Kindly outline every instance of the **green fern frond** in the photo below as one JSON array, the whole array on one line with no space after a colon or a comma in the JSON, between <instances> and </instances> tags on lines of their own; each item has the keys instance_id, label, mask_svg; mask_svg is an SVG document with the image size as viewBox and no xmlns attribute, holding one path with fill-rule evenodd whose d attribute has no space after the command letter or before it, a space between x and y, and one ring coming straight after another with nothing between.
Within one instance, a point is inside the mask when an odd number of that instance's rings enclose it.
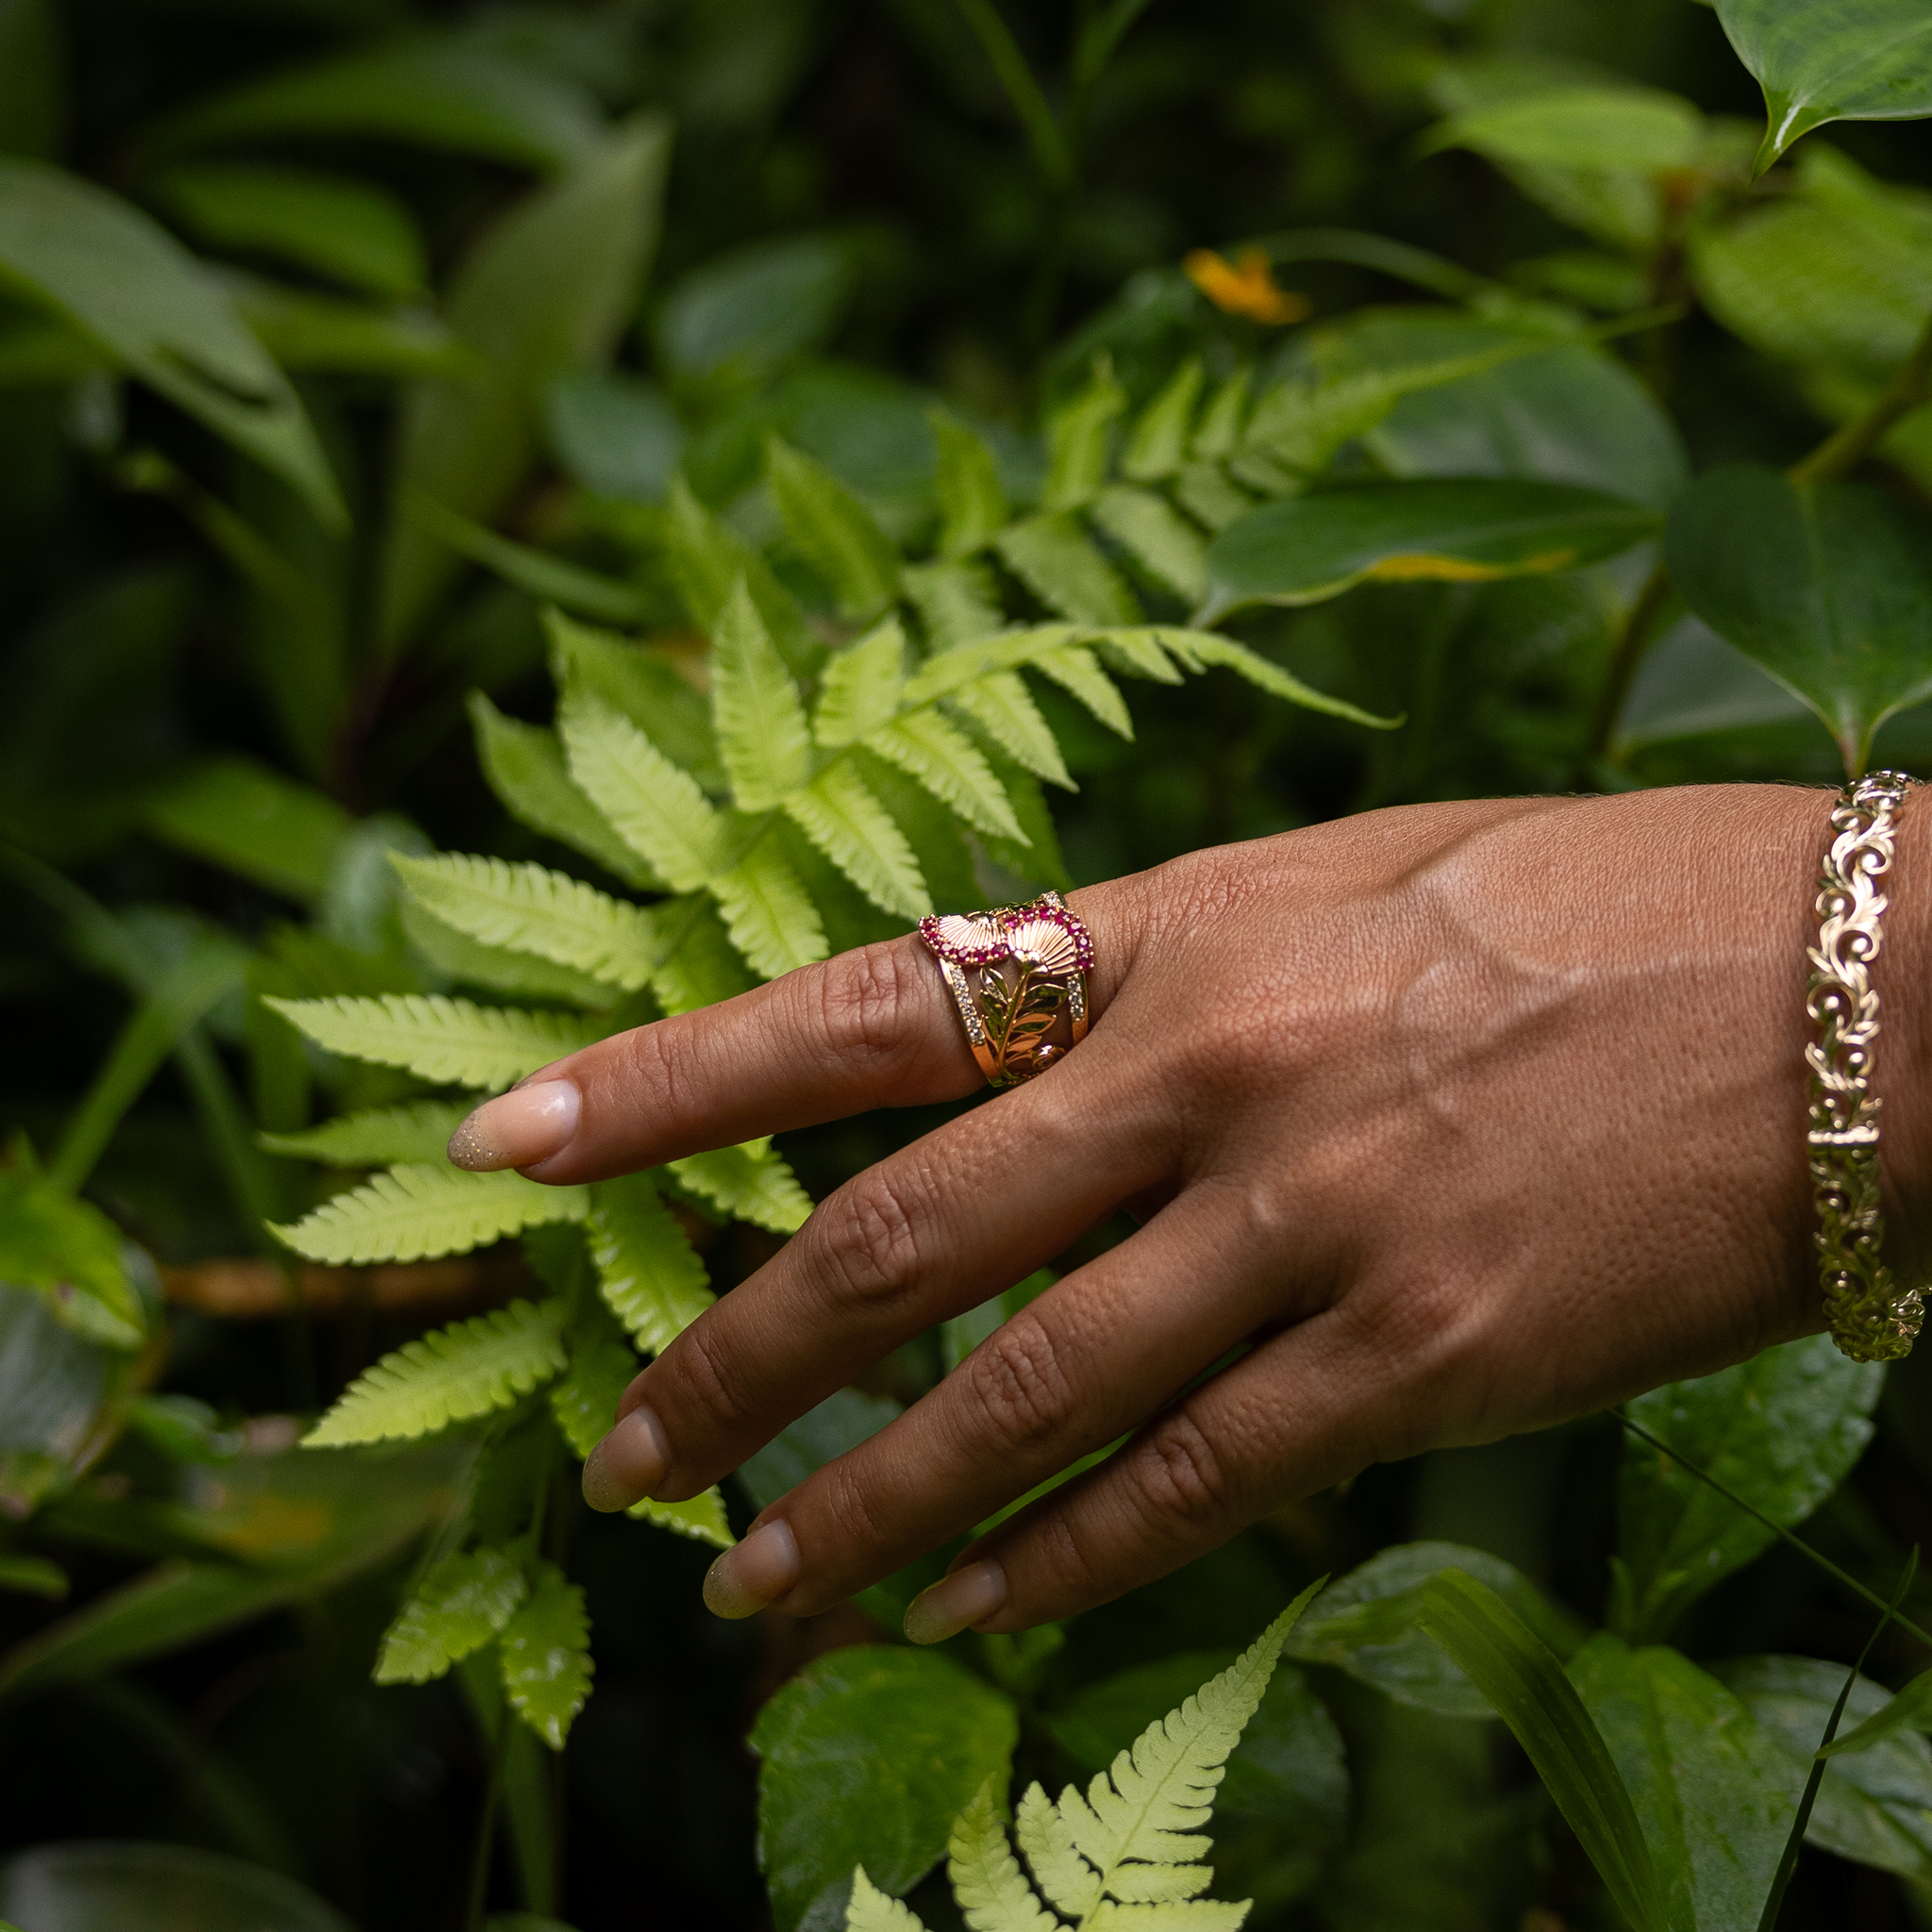
<instances>
[{"instance_id":1,"label":"green fern frond","mask_svg":"<svg viewBox=\"0 0 1932 1932\"><path fill-rule=\"evenodd\" d=\"M865 739L865 747L904 771L973 828L991 836L1028 843L1006 792L984 757L968 737L935 709L924 709L894 720Z\"/></svg>"},{"instance_id":2,"label":"green fern frond","mask_svg":"<svg viewBox=\"0 0 1932 1932\"><path fill-rule=\"evenodd\" d=\"M528 1592L525 1574L499 1550L481 1548L447 1557L436 1565L406 1602L384 1635L374 1677L377 1684L426 1682L443 1675L449 1668L499 1633Z\"/></svg>"},{"instance_id":3,"label":"green fern frond","mask_svg":"<svg viewBox=\"0 0 1932 1932\"><path fill-rule=\"evenodd\" d=\"M1101 1877L1079 1853L1066 1819L1037 1782L1029 1787L1016 1810L1015 1838L1043 1894L1060 1913L1082 1924L1097 1907L1101 1899Z\"/></svg>"},{"instance_id":4,"label":"green fern frond","mask_svg":"<svg viewBox=\"0 0 1932 1932\"><path fill-rule=\"evenodd\" d=\"M368 1167L401 1162L434 1162L441 1159L450 1137L470 1109L468 1102L424 1101L402 1107L370 1110L344 1116L302 1132L281 1135L261 1133L258 1142L269 1153L342 1167Z\"/></svg>"},{"instance_id":5,"label":"green fern frond","mask_svg":"<svg viewBox=\"0 0 1932 1932\"><path fill-rule=\"evenodd\" d=\"M1210 532L1218 533L1256 506L1256 499L1232 480L1218 462L1196 462L1185 467L1174 484L1174 497L1187 513Z\"/></svg>"},{"instance_id":6,"label":"green fern frond","mask_svg":"<svg viewBox=\"0 0 1932 1932\"><path fill-rule=\"evenodd\" d=\"M579 1460L586 1459L613 1424L621 1397L642 1365L613 1313L599 1296L585 1294L577 1296L567 1337L568 1359L564 1372L547 1387L547 1399L558 1429Z\"/></svg>"},{"instance_id":7,"label":"green fern frond","mask_svg":"<svg viewBox=\"0 0 1932 1932\"><path fill-rule=\"evenodd\" d=\"M812 767L810 737L798 690L764 625L743 582L735 587L713 628L710 662L714 720L722 757L741 811L766 811L808 781Z\"/></svg>"},{"instance_id":8,"label":"green fern frond","mask_svg":"<svg viewBox=\"0 0 1932 1932\"><path fill-rule=\"evenodd\" d=\"M1190 441L1190 454L1194 459L1210 461L1230 456L1240 444L1242 428L1246 421L1253 376L1252 365L1236 369L1217 386L1201 413Z\"/></svg>"},{"instance_id":9,"label":"green fern frond","mask_svg":"<svg viewBox=\"0 0 1932 1932\"><path fill-rule=\"evenodd\" d=\"M1152 628L1146 633L1192 668L1205 669L1218 667L1231 670L1269 694L1304 708L1374 729L1396 729L1403 722L1401 717L1382 717L1308 686L1252 649L1218 633L1165 626ZM1096 633L1096 641L1104 642L1121 633Z\"/></svg>"},{"instance_id":10,"label":"green fern frond","mask_svg":"<svg viewBox=\"0 0 1932 1932\"><path fill-rule=\"evenodd\" d=\"M589 1623L582 1591L548 1561L540 1561L533 1589L506 1624L499 1639L503 1685L512 1708L553 1751L561 1751L574 1719L588 1698L594 1668L589 1647Z\"/></svg>"},{"instance_id":11,"label":"green fern frond","mask_svg":"<svg viewBox=\"0 0 1932 1932\"><path fill-rule=\"evenodd\" d=\"M758 982L731 941L715 903L707 895L695 894L657 908L658 924L664 937L664 951L652 980L652 992L668 1014L678 1014L708 1006L752 989Z\"/></svg>"},{"instance_id":12,"label":"green fern frond","mask_svg":"<svg viewBox=\"0 0 1932 1932\"><path fill-rule=\"evenodd\" d=\"M908 567L902 585L919 618L931 650L941 653L977 641L1003 629L1005 623L992 575L986 564L977 561L957 560Z\"/></svg>"},{"instance_id":13,"label":"green fern frond","mask_svg":"<svg viewBox=\"0 0 1932 1932\"><path fill-rule=\"evenodd\" d=\"M767 632L790 669L801 676L813 673L825 653L810 633L804 613L761 555L699 504L680 475L667 491L666 558L682 599L698 627L708 633L713 631L736 584L742 578Z\"/></svg>"},{"instance_id":14,"label":"green fern frond","mask_svg":"<svg viewBox=\"0 0 1932 1932\"><path fill-rule=\"evenodd\" d=\"M713 1301L703 1265L647 1174L594 1183L586 1230L603 1297L639 1346L654 1354L660 1351Z\"/></svg>"},{"instance_id":15,"label":"green fern frond","mask_svg":"<svg viewBox=\"0 0 1932 1932\"><path fill-rule=\"evenodd\" d=\"M1109 358L1098 357L1087 386L1052 412L1047 425L1047 472L1041 494L1041 503L1050 512L1076 508L1090 500L1099 489L1108 472L1113 423L1126 407L1127 396L1114 376Z\"/></svg>"},{"instance_id":16,"label":"green fern frond","mask_svg":"<svg viewBox=\"0 0 1932 1932\"><path fill-rule=\"evenodd\" d=\"M1141 621L1142 613L1131 589L1071 511L1041 515L1008 526L996 540L1000 558L1047 606L1077 623L1125 626Z\"/></svg>"},{"instance_id":17,"label":"green fern frond","mask_svg":"<svg viewBox=\"0 0 1932 1932\"><path fill-rule=\"evenodd\" d=\"M769 439L766 481L793 548L832 593L841 616L861 623L877 616L892 600L898 588L900 561L897 550L857 497L824 466L775 437Z\"/></svg>"},{"instance_id":18,"label":"green fern frond","mask_svg":"<svg viewBox=\"0 0 1932 1932\"><path fill-rule=\"evenodd\" d=\"M391 856L391 863L408 893L436 918L479 943L530 953L630 992L647 984L659 948L650 914L642 908L614 898L583 882L538 864L460 854L425 857Z\"/></svg>"},{"instance_id":19,"label":"green fern frond","mask_svg":"<svg viewBox=\"0 0 1932 1932\"><path fill-rule=\"evenodd\" d=\"M1058 1920L1042 1907L1012 1853L994 1805L993 1780L988 1779L956 1821L950 1837L948 1871L956 1898L970 1932L1063 1932Z\"/></svg>"},{"instance_id":20,"label":"green fern frond","mask_svg":"<svg viewBox=\"0 0 1932 1932\"><path fill-rule=\"evenodd\" d=\"M1019 675L1011 671L993 671L953 690L944 701L980 728L998 749L1034 775L1069 791L1076 788L1064 764L1057 740Z\"/></svg>"},{"instance_id":21,"label":"green fern frond","mask_svg":"<svg viewBox=\"0 0 1932 1932\"><path fill-rule=\"evenodd\" d=\"M591 1010L608 1009L620 997L618 989L585 973L527 953L482 943L437 918L418 902L405 896L396 908L408 944L434 969L455 982L515 996L564 1002Z\"/></svg>"},{"instance_id":22,"label":"green fern frond","mask_svg":"<svg viewBox=\"0 0 1932 1932\"><path fill-rule=\"evenodd\" d=\"M590 1201L582 1187L543 1187L511 1171L471 1173L440 1160L398 1164L352 1191L336 1195L294 1224L268 1224L279 1241L309 1260L338 1265L416 1260L467 1252L514 1234L528 1226L583 1218Z\"/></svg>"},{"instance_id":23,"label":"green fern frond","mask_svg":"<svg viewBox=\"0 0 1932 1932\"><path fill-rule=\"evenodd\" d=\"M1141 413L1128 437L1120 466L1122 474L1133 482L1152 482L1173 476L1180 470L1187 455L1189 434L1206 374L1198 358L1186 360Z\"/></svg>"},{"instance_id":24,"label":"green fern frond","mask_svg":"<svg viewBox=\"0 0 1932 1932\"><path fill-rule=\"evenodd\" d=\"M835 750L865 739L894 717L905 680L905 634L897 618L889 618L867 635L830 659L821 680L821 691L813 720L813 734L821 746Z\"/></svg>"},{"instance_id":25,"label":"green fern frond","mask_svg":"<svg viewBox=\"0 0 1932 1932\"><path fill-rule=\"evenodd\" d=\"M861 1865L855 1868L852 1891L845 1923L847 1932L926 1932L923 1923L903 1902L878 1890L870 1880Z\"/></svg>"},{"instance_id":26,"label":"green fern frond","mask_svg":"<svg viewBox=\"0 0 1932 1932\"><path fill-rule=\"evenodd\" d=\"M668 1164L678 1181L729 1215L784 1235L795 1232L810 1215L812 1203L787 1162L763 1141L714 1150L678 1159Z\"/></svg>"},{"instance_id":27,"label":"green fern frond","mask_svg":"<svg viewBox=\"0 0 1932 1932\"><path fill-rule=\"evenodd\" d=\"M757 973L767 980L826 957L830 951L819 912L792 867L772 841L766 839L755 843L731 870L710 879L708 887L717 901L733 943Z\"/></svg>"},{"instance_id":28,"label":"green fern frond","mask_svg":"<svg viewBox=\"0 0 1932 1932\"><path fill-rule=\"evenodd\" d=\"M625 1511L631 1519L650 1522L653 1525L722 1549L732 1547L736 1541L730 1530L722 1493L716 1486L684 1502L669 1503L653 1498L644 1499Z\"/></svg>"},{"instance_id":29,"label":"green fern frond","mask_svg":"<svg viewBox=\"0 0 1932 1932\"><path fill-rule=\"evenodd\" d=\"M938 452L935 483L941 521L939 550L941 558L953 561L983 549L1008 520L1008 508L996 460L982 440L941 409L928 412Z\"/></svg>"},{"instance_id":30,"label":"green fern frond","mask_svg":"<svg viewBox=\"0 0 1932 1932\"><path fill-rule=\"evenodd\" d=\"M1155 578L1191 606L1199 603L1208 590L1207 544L1197 530L1163 497L1153 491L1118 484L1102 492L1088 509L1093 522Z\"/></svg>"},{"instance_id":31,"label":"green fern frond","mask_svg":"<svg viewBox=\"0 0 1932 1932\"><path fill-rule=\"evenodd\" d=\"M916 923L933 910L932 901L915 857L896 823L848 760L829 764L809 785L785 798L784 809L822 852L880 909Z\"/></svg>"},{"instance_id":32,"label":"green fern frond","mask_svg":"<svg viewBox=\"0 0 1932 1932\"><path fill-rule=\"evenodd\" d=\"M536 1305L520 1299L502 1310L454 1324L410 1342L380 1360L357 1380L303 1441L306 1447L336 1446L420 1436L504 1407L560 1372L562 1304L555 1298Z\"/></svg>"},{"instance_id":33,"label":"green fern frond","mask_svg":"<svg viewBox=\"0 0 1932 1932\"><path fill-rule=\"evenodd\" d=\"M663 754L639 727L587 691L572 685L559 707L558 721L572 777L630 848L639 854L675 892L689 891L704 884L723 862L724 823L692 776Z\"/></svg>"},{"instance_id":34,"label":"green fern frond","mask_svg":"<svg viewBox=\"0 0 1932 1932\"><path fill-rule=\"evenodd\" d=\"M265 997L262 1002L326 1050L346 1058L403 1068L427 1080L479 1089L506 1086L542 1066L592 1043L602 1033L593 1023L565 1015L477 1006L469 1000L440 995L387 994L300 1000Z\"/></svg>"},{"instance_id":35,"label":"green fern frond","mask_svg":"<svg viewBox=\"0 0 1932 1932\"><path fill-rule=\"evenodd\" d=\"M1090 649L1071 643L1041 650L1035 658L1038 668L1074 696L1103 724L1123 738L1133 739L1133 723L1118 690Z\"/></svg>"}]
</instances>

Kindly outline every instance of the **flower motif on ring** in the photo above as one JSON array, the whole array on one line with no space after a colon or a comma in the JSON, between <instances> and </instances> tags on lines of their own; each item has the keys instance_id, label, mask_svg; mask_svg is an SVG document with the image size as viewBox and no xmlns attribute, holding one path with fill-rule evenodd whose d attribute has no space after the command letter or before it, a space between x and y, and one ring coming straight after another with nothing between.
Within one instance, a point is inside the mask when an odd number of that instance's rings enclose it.
<instances>
[{"instance_id":1,"label":"flower motif on ring","mask_svg":"<svg viewBox=\"0 0 1932 1932\"><path fill-rule=\"evenodd\" d=\"M1013 959L1041 974L1058 977L1067 975L1078 969L1080 949L1076 935L1066 924L1046 914L1028 912L1007 924L1006 936Z\"/></svg>"},{"instance_id":2,"label":"flower motif on ring","mask_svg":"<svg viewBox=\"0 0 1932 1932\"><path fill-rule=\"evenodd\" d=\"M923 940L938 957L962 966L976 966L995 963L1010 957L1011 949L997 914L990 912L928 916L921 921L918 929Z\"/></svg>"}]
</instances>

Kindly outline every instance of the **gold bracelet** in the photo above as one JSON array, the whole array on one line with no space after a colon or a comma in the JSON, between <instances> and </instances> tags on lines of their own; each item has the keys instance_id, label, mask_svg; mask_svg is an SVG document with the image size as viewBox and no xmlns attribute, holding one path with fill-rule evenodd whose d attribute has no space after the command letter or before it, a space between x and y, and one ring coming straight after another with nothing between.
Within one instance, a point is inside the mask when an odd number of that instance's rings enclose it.
<instances>
[{"instance_id":1,"label":"gold bracelet","mask_svg":"<svg viewBox=\"0 0 1932 1932\"><path fill-rule=\"evenodd\" d=\"M1819 1033L1807 1046L1810 1099L1807 1140L1817 1224L1814 1234L1824 1306L1834 1343L1855 1361L1896 1360L1909 1353L1923 1321L1922 1291L1902 1291L1882 1257L1883 1230L1878 1163L1880 1099L1871 1088L1880 1003L1869 973L1882 946L1881 922L1889 902L1880 888L1893 861L1896 823L1915 779L1905 774L1882 770L1843 788L1832 815L1833 839L1822 869L1816 904L1820 924L1817 944L1810 949L1807 1009Z\"/></svg>"}]
</instances>

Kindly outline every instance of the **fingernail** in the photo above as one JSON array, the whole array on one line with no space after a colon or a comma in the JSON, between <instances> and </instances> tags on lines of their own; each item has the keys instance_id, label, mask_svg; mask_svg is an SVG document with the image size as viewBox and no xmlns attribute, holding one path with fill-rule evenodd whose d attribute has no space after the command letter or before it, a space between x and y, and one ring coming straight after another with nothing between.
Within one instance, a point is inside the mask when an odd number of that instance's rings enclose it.
<instances>
[{"instance_id":1,"label":"fingernail","mask_svg":"<svg viewBox=\"0 0 1932 1932\"><path fill-rule=\"evenodd\" d=\"M650 1493L663 1476L669 1463L669 1453L662 1427L650 1408L639 1406L614 1426L593 1449L584 1467L580 1485L586 1504L600 1512L612 1513L625 1509Z\"/></svg>"},{"instance_id":2,"label":"fingernail","mask_svg":"<svg viewBox=\"0 0 1932 1932\"><path fill-rule=\"evenodd\" d=\"M936 1644L993 1614L1006 1603L1007 1584L1002 1568L992 1560L979 1560L955 1572L919 1594L908 1607L903 1621L904 1635L914 1644Z\"/></svg>"},{"instance_id":3,"label":"fingernail","mask_svg":"<svg viewBox=\"0 0 1932 1932\"><path fill-rule=\"evenodd\" d=\"M714 1615L726 1619L745 1619L789 1591L799 1580L800 1561L795 1540L787 1523L776 1519L758 1527L715 1561L707 1575L703 1589L705 1605Z\"/></svg>"},{"instance_id":4,"label":"fingernail","mask_svg":"<svg viewBox=\"0 0 1932 1932\"><path fill-rule=\"evenodd\" d=\"M550 1080L514 1089L478 1107L460 1124L447 1145L447 1158L458 1168L484 1172L534 1165L559 1151L575 1135L582 1105L578 1089L569 1080Z\"/></svg>"}]
</instances>

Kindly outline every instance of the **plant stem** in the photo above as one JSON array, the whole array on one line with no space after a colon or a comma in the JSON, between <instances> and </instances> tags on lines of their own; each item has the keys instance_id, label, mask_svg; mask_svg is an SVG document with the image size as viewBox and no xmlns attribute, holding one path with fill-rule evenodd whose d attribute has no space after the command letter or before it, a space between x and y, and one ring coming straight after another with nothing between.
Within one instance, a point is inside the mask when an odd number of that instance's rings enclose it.
<instances>
[{"instance_id":1,"label":"plant stem","mask_svg":"<svg viewBox=\"0 0 1932 1932\"><path fill-rule=\"evenodd\" d=\"M991 0L957 0L959 9L980 43L1022 123L1041 171L1057 187L1066 189L1073 177L1072 158L1060 127L1023 53Z\"/></svg>"},{"instance_id":2,"label":"plant stem","mask_svg":"<svg viewBox=\"0 0 1932 1932\"><path fill-rule=\"evenodd\" d=\"M1625 1429L1674 1461L1806 1557L1812 1563L1869 1605L1884 1612L1925 1646L1932 1650L1932 1634L1896 1611L1896 1607L1782 1525L1778 1524L1694 1462L1619 1410L1616 1417Z\"/></svg>"},{"instance_id":3,"label":"plant stem","mask_svg":"<svg viewBox=\"0 0 1932 1932\"><path fill-rule=\"evenodd\" d=\"M1860 417L1840 427L1787 472L1788 479L1796 484L1813 484L1843 477L1874 450L1899 421L1932 399L1932 319L1928 322L1912 352L1871 408Z\"/></svg>"},{"instance_id":4,"label":"plant stem","mask_svg":"<svg viewBox=\"0 0 1932 1932\"><path fill-rule=\"evenodd\" d=\"M1651 641L1658 620L1672 597L1673 588L1667 566L1659 560L1625 617L1593 717L1589 743L1590 756L1597 758L1607 754L1637 672Z\"/></svg>"},{"instance_id":5,"label":"plant stem","mask_svg":"<svg viewBox=\"0 0 1932 1932\"><path fill-rule=\"evenodd\" d=\"M506 1705L492 1739L491 1770L480 1812L464 1923L467 1932L484 1932L497 1814L502 1794L508 1753L506 1731L514 1719Z\"/></svg>"}]
</instances>

